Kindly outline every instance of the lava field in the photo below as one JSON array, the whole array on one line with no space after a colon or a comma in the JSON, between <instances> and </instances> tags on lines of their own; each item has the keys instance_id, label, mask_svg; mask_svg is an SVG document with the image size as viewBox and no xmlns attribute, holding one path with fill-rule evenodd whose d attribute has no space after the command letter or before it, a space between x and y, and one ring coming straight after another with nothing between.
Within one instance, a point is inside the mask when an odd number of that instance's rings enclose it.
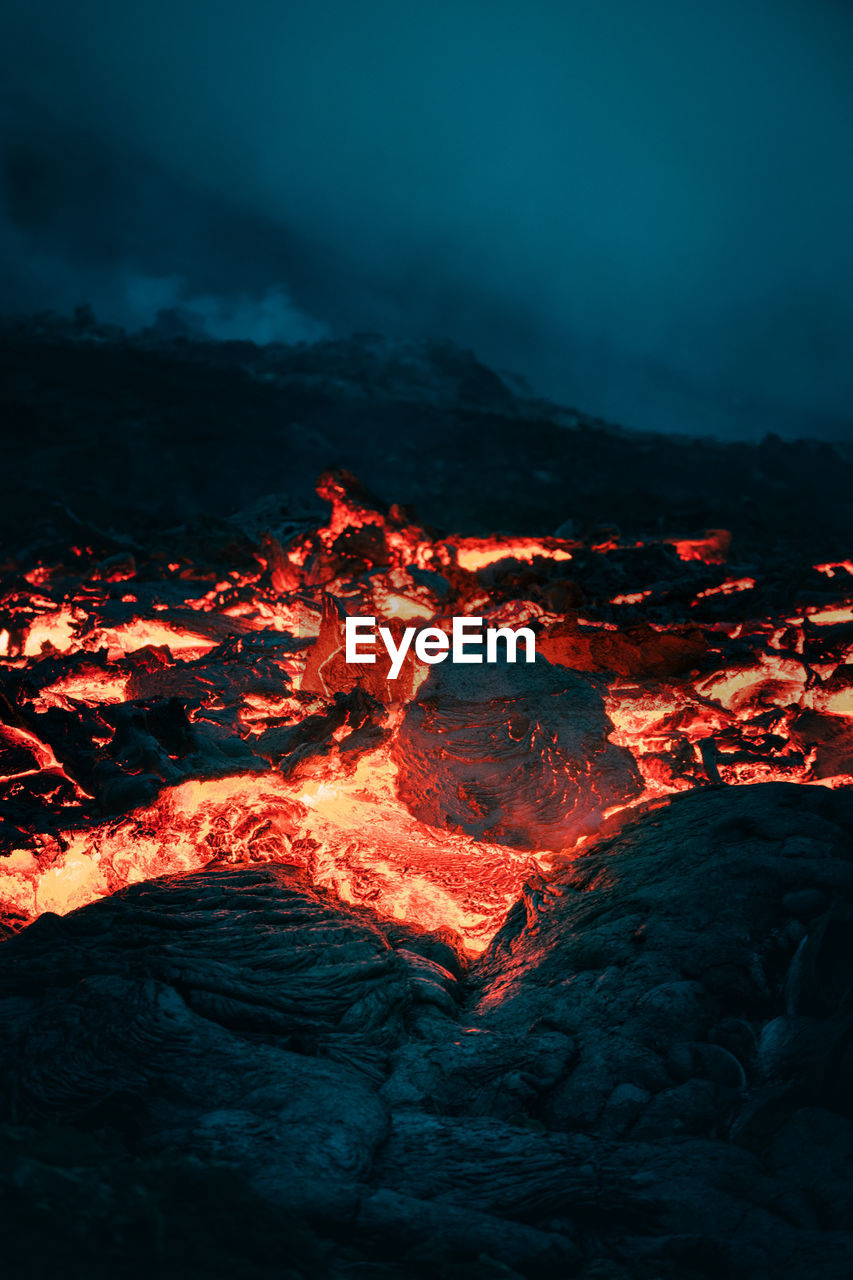
<instances>
[{"instance_id":1,"label":"lava field","mask_svg":"<svg viewBox=\"0 0 853 1280\"><path fill-rule=\"evenodd\" d=\"M726 527L706 521L716 478L686 507L672 472L712 448L557 421L446 348L389 368L366 344L279 354L278 378L323 383L324 444L333 434L327 404L344 396L343 436L356 401L389 417L420 395L420 412L496 421L494 455L506 461L504 529L485 532L496 492L463 528L460 461L441 522L442 478L422 482L431 524L411 508L413 470L401 454L402 493L377 497L343 466L327 467L311 493L179 521L137 503L121 528L119 495L93 499L76 474L63 491L64 446L35 433L47 480L25 479L30 522L10 522L0 581L0 1067L8 1102L2 1128L3 1231L13 1260L41 1249L45 1275L73 1248L93 1274L506 1277L847 1277L853 1267L853 931L853 539L837 489L809 528L806 499L828 464L826 452L774 443L754 448ZM344 661L346 616L448 630L457 615L536 634L535 663L427 667L411 652L394 680L380 650L373 665ZM30 331L15 337L29 360L101 361L101 372L152 360L190 380L259 378L276 353L208 348ZM594 520L600 482L567 481L580 456L609 455L625 488L625 463L637 448L659 461L671 498L617 499ZM524 425L554 442L550 532L512 494L525 470ZM9 394L18 425L51 416L22 373ZM264 441L234 479L244 495L252 467L289 466ZM345 354L351 392L333 391Z\"/></svg>"}]
</instances>

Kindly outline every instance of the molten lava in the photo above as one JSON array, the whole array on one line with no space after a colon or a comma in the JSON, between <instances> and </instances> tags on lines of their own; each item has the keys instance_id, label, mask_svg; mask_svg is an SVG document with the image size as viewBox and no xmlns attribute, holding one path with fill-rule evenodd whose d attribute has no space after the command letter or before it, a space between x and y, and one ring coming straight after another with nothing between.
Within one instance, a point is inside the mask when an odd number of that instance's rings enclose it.
<instances>
[{"instance_id":1,"label":"molten lava","mask_svg":"<svg viewBox=\"0 0 853 1280\"><path fill-rule=\"evenodd\" d=\"M2 795L0 905L7 928L18 928L45 911L63 913L136 881L200 868L214 860L296 862L340 898L428 930L452 929L472 952L483 949L529 876L565 859L608 815L687 788L777 780L853 786L853 560L806 565L789 587L769 578L755 560L737 563L726 531L628 544L547 538L434 536L394 507L387 511L345 473L328 473L318 487L333 509L329 523L279 538L267 532L253 554L212 550L210 563L197 563L180 538L132 556L111 547L70 547L60 561L21 563L0 591L0 791ZM459 614L481 615L486 625L534 628L539 657L531 675L520 664L510 683L465 690L408 655L399 679L389 681L387 664L349 666L342 657L342 619L373 615L393 627L414 623L448 631Z\"/></svg>"}]
</instances>

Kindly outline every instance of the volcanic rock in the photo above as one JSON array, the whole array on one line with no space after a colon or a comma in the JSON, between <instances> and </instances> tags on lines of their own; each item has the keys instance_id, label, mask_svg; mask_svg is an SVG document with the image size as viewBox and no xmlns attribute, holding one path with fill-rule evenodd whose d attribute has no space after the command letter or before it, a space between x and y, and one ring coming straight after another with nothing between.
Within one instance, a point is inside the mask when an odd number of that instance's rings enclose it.
<instances>
[{"instance_id":1,"label":"volcanic rock","mask_svg":"<svg viewBox=\"0 0 853 1280\"><path fill-rule=\"evenodd\" d=\"M555 848L571 842L600 819L602 810L636 794L642 789L631 755L607 740L612 727L599 694L583 678L538 658L535 663L505 663L463 666L447 663L435 667L407 709L391 752L399 770L398 793L411 811L429 825L457 830L498 843L525 848Z\"/></svg>"},{"instance_id":2,"label":"volcanic rock","mask_svg":"<svg viewBox=\"0 0 853 1280\"><path fill-rule=\"evenodd\" d=\"M612 1276L749 1280L842 1280L853 1268L848 953L842 929L852 896L853 799L823 788L775 785L697 790L637 815L550 880L531 886L483 956L465 974L443 941L341 903L293 866L217 867L126 889L61 918L49 914L0 947L0 1066L11 1118L0 1124L0 1228L16 1262L49 1212L47 1252L95 1249L88 1274L115 1275L128 1236L134 1240L132 1276L149 1274L163 1243L182 1257L180 1215L194 1226L204 1204L212 1239L222 1239L220 1222L237 1212L242 1226L220 1248L249 1275L406 1277L435 1275ZM823 893L826 908L808 919L802 952L785 932L790 894ZM785 1012L792 981L809 1012ZM148 1226L148 1196L159 1208Z\"/></svg>"}]
</instances>

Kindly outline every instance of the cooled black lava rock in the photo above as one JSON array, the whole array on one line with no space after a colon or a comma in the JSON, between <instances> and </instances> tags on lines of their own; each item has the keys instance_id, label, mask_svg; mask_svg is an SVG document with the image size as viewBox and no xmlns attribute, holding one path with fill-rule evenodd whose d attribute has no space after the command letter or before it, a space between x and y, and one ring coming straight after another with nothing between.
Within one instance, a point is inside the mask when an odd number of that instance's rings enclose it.
<instances>
[{"instance_id":1,"label":"cooled black lava rock","mask_svg":"<svg viewBox=\"0 0 853 1280\"><path fill-rule=\"evenodd\" d=\"M801 1105L821 1105L853 1120L851 1104L853 1021L853 795L782 783L739 788L708 788L673 797L664 807L629 817L618 833L591 846L557 876L527 889L475 969L475 998L489 1028L519 1035L539 1019L572 1038L577 1050L571 1066L548 1097L548 1127L654 1140L678 1133L711 1136L731 1129L745 1145L756 1147ZM799 914L804 903L824 908L804 923Z\"/></svg>"},{"instance_id":2,"label":"cooled black lava rock","mask_svg":"<svg viewBox=\"0 0 853 1280\"><path fill-rule=\"evenodd\" d=\"M853 1272L853 1132L850 1040L853 795L822 788L773 784L693 791L635 816L552 878L530 886L484 955L464 970L441 940L341 903L294 866L216 867L134 887L64 917L46 916L0 947L0 1230L9 1264L22 1274L207 1280L207 1276L339 1280L359 1274L390 1280L433 1277L665 1280L846 1280Z\"/></svg>"},{"instance_id":3,"label":"cooled black lava rock","mask_svg":"<svg viewBox=\"0 0 853 1280\"><path fill-rule=\"evenodd\" d=\"M539 658L533 663L462 665L447 662L434 668L406 712L391 752L398 769L398 793L412 813L431 826L460 830L482 839L522 848L560 848L599 822L603 810L640 792L641 783L631 754L607 740L613 728L598 692L582 677Z\"/></svg>"}]
</instances>

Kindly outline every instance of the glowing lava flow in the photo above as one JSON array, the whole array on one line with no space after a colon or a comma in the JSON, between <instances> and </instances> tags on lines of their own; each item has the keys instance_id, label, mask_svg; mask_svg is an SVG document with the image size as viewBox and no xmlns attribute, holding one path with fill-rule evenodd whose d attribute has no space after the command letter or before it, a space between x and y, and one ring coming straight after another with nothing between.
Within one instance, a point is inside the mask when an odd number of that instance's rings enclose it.
<instances>
[{"instance_id":1,"label":"glowing lava flow","mask_svg":"<svg viewBox=\"0 0 853 1280\"><path fill-rule=\"evenodd\" d=\"M0 589L0 915L12 929L47 911L63 913L145 878L194 871L212 860L297 862L322 886L349 902L428 930L451 929L471 951L483 949L529 877L572 855L571 847L520 849L475 838L450 820L439 830L418 819L402 800L393 756L406 704L418 695L428 669L412 660L394 682L381 664L352 668L343 663L339 632L344 614L377 615L393 627L411 622L447 629L451 615L481 614L490 625L531 626L548 661L574 670L607 711L609 744L626 752L635 789L607 814L690 787L777 780L853 786L853 611L849 559L803 566L797 591L775 583L768 608L761 565L730 563L731 539L720 529L695 537L619 545L550 538L433 538L393 507L386 512L349 476L331 472L318 486L333 508L329 523L281 541L267 534L251 562L234 565L212 548L210 566L196 565L185 547L153 548L149 559L74 547L61 563L27 564ZM510 698L504 726L483 716L484 752L490 733L503 733L502 752L527 743L556 771L574 768L553 752L557 735ZM475 813L497 803L469 779L462 809ZM442 714L464 738L467 731L453 703Z\"/></svg>"},{"instance_id":2,"label":"glowing lava flow","mask_svg":"<svg viewBox=\"0 0 853 1280\"><path fill-rule=\"evenodd\" d=\"M160 876L194 871L215 859L230 861L285 861L307 867L315 883L332 889L343 901L370 906L387 918L413 922L429 930L454 929L472 952L482 950L539 861L535 855L431 829L410 814L395 795L393 766L384 749L362 757L354 774L294 784L273 773L191 781L162 791L154 804L102 825L63 832L36 850L12 849L0 878L0 895L9 914L29 918L47 911L63 914L128 884Z\"/></svg>"}]
</instances>

